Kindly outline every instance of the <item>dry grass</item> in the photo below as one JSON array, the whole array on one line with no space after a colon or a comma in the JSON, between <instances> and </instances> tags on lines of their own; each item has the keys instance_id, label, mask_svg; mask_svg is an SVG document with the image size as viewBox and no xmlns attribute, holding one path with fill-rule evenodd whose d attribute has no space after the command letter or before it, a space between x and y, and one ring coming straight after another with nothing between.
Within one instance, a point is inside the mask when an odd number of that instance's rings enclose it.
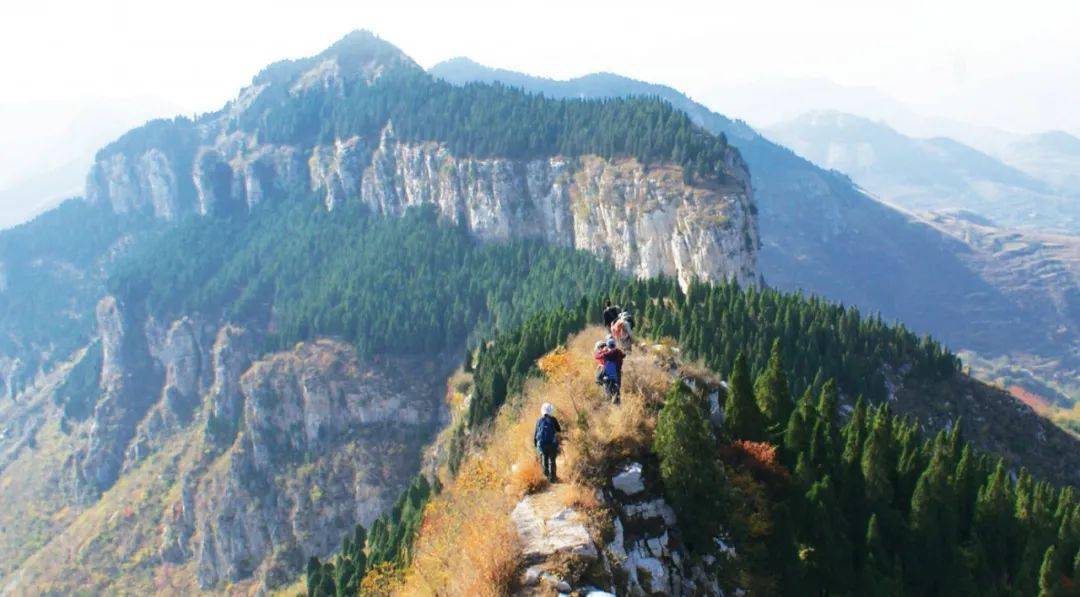
<instances>
[{"instance_id":1,"label":"dry grass","mask_svg":"<svg viewBox=\"0 0 1080 597\"><path fill-rule=\"evenodd\" d=\"M444 492L428 506L417 542L412 565L398 594L411 595L508 595L513 582L520 552L517 535L509 519L512 501L496 488L491 486Z\"/></svg>"},{"instance_id":2,"label":"dry grass","mask_svg":"<svg viewBox=\"0 0 1080 597\"><path fill-rule=\"evenodd\" d=\"M519 499L527 495L536 493L547 488L549 482L544 475L541 465L535 456L531 458L521 457L511 468L509 483L509 493Z\"/></svg>"},{"instance_id":3,"label":"dry grass","mask_svg":"<svg viewBox=\"0 0 1080 597\"><path fill-rule=\"evenodd\" d=\"M562 492L560 495L565 506L578 510L587 512L596 510L601 508L602 504L595 491L589 488L576 484L568 487L566 491Z\"/></svg>"},{"instance_id":4,"label":"dry grass","mask_svg":"<svg viewBox=\"0 0 1080 597\"><path fill-rule=\"evenodd\" d=\"M592 358L594 343L606 335L598 325L571 339L567 346L544 356L537 364L544 375L527 381L520 395L511 398L489 427L473 432L473 448L463 463L460 473L428 507L416 545L413 561L398 595L507 595L513 590L518 570L520 547L509 514L521 497L548 489L532 443L535 422L543 403L552 403L563 430L559 470L569 483L559 487L566 504L585 513L599 529L607 515L594 489L607 480L608 468L624 459L639 456L651 446L656 412L672 380L664 360L651 351L636 349L626 361L621 407L612 407L594 381L595 363Z\"/></svg>"}]
</instances>

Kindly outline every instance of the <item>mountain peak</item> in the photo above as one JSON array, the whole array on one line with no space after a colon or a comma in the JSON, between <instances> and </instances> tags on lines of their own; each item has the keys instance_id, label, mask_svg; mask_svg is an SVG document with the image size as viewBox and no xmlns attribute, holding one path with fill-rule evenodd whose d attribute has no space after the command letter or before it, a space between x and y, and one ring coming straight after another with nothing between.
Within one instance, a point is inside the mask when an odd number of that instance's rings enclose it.
<instances>
[{"instance_id":1,"label":"mountain peak","mask_svg":"<svg viewBox=\"0 0 1080 597\"><path fill-rule=\"evenodd\" d=\"M381 59L415 64L415 62L396 46L384 40L373 32L363 29L351 31L320 53L318 57L335 57L341 59L357 59L362 60Z\"/></svg>"},{"instance_id":2,"label":"mountain peak","mask_svg":"<svg viewBox=\"0 0 1080 597\"><path fill-rule=\"evenodd\" d=\"M340 78L347 79L358 76L370 82L388 71L401 69L422 70L418 64L397 47L367 30L355 30L347 34L317 55L291 60L284 60L270 65L255 77L255 83L284 83L305 88L319 81L326 83Z\"/></svg>"}]
</instances>

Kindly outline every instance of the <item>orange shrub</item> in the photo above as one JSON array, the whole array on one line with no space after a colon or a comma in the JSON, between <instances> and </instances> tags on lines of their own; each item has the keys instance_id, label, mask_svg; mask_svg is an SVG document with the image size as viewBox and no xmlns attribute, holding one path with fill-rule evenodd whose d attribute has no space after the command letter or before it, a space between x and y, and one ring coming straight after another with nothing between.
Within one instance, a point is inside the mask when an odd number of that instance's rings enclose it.
<instances>
[{"instance_id":1,"label":"orange shrub","mask_svg":"<svg viewBox=\"0 0 1080 597\"><path fill-rule=\"evenodd\" d=\"M766 442L756 442L744 440L738 440L721 450L721 456L724 461L738 467L744 467L757 477L766 480L784 481L790 477L790 473L783 465L778 462L776 445Z\"/></svg>"},{"instance_id":2,"label":"orange shrub","mask_svg":"<svg viewBox=\"0 0 1080 597\"><path fill-rule=\"evenodd\" d=\"M538 492L546 488L549 483L543 473L541 465L537 458L522 457L512 466L509 483L510 492L513 496L519 499L524 496Z\"/></svg>"}]
</instances>

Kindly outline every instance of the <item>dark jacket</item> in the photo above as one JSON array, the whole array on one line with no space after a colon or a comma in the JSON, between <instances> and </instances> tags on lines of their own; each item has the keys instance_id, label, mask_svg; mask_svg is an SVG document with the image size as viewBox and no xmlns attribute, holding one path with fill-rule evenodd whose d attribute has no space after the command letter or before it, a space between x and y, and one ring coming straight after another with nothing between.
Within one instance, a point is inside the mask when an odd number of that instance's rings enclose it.
<instances>
[{"instance_id":1,"label":"dark jacket","mask_svg":"<svg viewBox=\"0 0 1080 597\"><path fill-rule=\"evenodd\" d=\"M611 325L617 320L621 310L618 306L614 306L607 307L603 312L604 328L610 329Z\"/></svg>"},{"instance_id":2,"label":"dark jacket","mask_svg":"<svg viewBox=\"0 0 1080 597\"><path fill-rule=\"evenodd\" d=\"M550 419L553 424L556 435L556 445L557 443L557 434L562 433L561 427L557 419L551 415L544 415L538 419L534 431L534 445L540 446L540 435L542 426L542 422L546 419Z\"/></svg>"}]
</instances>

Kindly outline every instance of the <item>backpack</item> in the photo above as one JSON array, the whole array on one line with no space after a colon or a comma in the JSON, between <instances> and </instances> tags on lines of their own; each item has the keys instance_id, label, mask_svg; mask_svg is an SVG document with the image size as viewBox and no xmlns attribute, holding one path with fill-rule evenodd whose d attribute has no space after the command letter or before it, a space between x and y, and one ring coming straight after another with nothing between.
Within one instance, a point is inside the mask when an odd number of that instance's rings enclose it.
<instances>
[{"instance_id":1,"label":"backpack","mask_svg":"<svg viewBox=\"0 0 1080 597\"><path fill-rule=\"evenodd\" d=\"M616 381L618 381L618 365L612 360L605 360L604 367L604 375L609 379Z\"/></svg>"},{"instance_id":2,"label":"backpack","mask_svg":"<svg viewBox=\"0 0 1080 597\"><path fill-rule=\"evenodd\" d=\"M555 423L553 418L549 416L543 416L538 423L537 438L537 444L541 446L550 446L555 444L557 440L556 436Z\"/></svg>"}]
</instances>

